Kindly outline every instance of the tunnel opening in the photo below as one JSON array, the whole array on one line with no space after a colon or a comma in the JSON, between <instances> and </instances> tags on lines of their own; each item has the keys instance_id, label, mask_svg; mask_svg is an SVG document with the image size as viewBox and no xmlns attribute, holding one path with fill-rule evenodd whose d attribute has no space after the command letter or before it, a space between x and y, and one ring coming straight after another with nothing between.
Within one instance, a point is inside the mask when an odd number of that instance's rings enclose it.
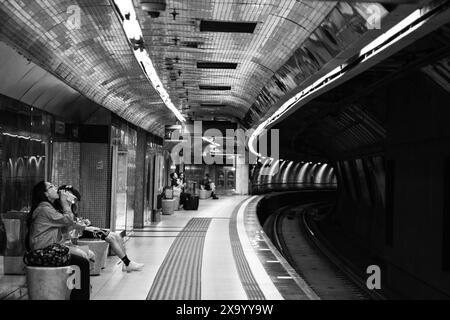
<instances>
[{"instance_id":1,"label":"tunnel opening","mask_svg":"<svg viewBox=\"0 0 450 320\"><path fill-rule=\"evenodd\" d=\"M347 238L348 243L358 244L369 264L378 265L385 271L382 281L394 297L450 297L446 271L448 267L448 223L446 158L448 154L448 129L442 119L449 116L446 106L450 98L450 91L442 72L446 73L445 61L450 54L450 46L442 44L450 37L447 25L425 36L352 79L311 101L275 127L280 130L281 142L281 157L293 160L316 163L320 161L330 163L335 170L337 183L337 200L332 214L317 224L329 241L338 244L340 238ZM311 171L316 173L315 183L325 174L316 168L300 168L299 175L307 181ZM441 72L430 72L434 68L439 68ZM415 238L409 230L421 236ZM366 272L360 264L360 273Z\"/></svg>"}]
</instances>

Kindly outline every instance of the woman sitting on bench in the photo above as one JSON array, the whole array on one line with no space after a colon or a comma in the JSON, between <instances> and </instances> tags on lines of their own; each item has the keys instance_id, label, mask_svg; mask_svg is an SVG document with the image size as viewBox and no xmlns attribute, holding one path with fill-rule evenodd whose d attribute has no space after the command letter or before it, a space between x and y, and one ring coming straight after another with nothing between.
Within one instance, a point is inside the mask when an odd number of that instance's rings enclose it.
<instances>
[{"instance_id":1,"label":"woman sitting on bench","mask_svg":"<svg viewBox=\"0 0 450 320\"><path fill-rule=\"evenodd\" d=\"M174 194L178 194L180 200L179 204L179 208L184 208L186 200L186 193L184 193L184 189L185 185L183 181L179 178L176 172L172 172L170 175L171 185L173 188Z\"/></svg>"},{"instance_id":2,"label":"woman sitting on bench","mask_svg":"<svg viewBox=\"0 0 450 320\"><path fill-rule=\"evenodd\" d=\"M200 186L203 186L205 190L211 191L212 200L213 199L220 199L216 196L215 191L215 186L212 182L209 176L210 175L206 173L203 179L200 183Z\"/></svg>"},{"instance_id":3,"label":"woman sitting on bench","mask_svg":"<svg viewBox=\"0 0 450 320\"><path fill-rule=\"evenodd\" d=\"M91 222L87 219L82 220L82 222L86 227L83 231L80 238L93 239L100 239L105 241L110 244L113 252L123 261L123 265L122 270L128 272L141 270L143 268L144 264L131 261L128 258L125 250L122 237L118 233L112 232L109 230L91 226ZM69 185L64 185L60 187L59 186L58 191L64 191L68 192L74 196L72 207L72 210L76 218L77 214L77 204L81 199L81 195L76 189ZM56 207L60 206L59 201L56 201Z\"/></svg>"},{"instance_id":4,"label":"woman sitting on bench","mask_svg":"<svg viewBox=\"0 0 450 320\"><path fill-rule=\"evenodd\" d=\"M32 205L27 223L28 229L26 245L27 244L27 251L45 248L55 243L60 244L64 244L64 230L68 228L83 230L85 229L85 225L77 224L74 220L74 215L71 209L71 202L69 193L64 191L58 192L57 188L49 182L41 181L33 187L32 196ZM70 265L76 265L80 267L81 273L81 289L73 289L70 296L71 300L90 300L90 267L88 259L90 258L87 254L80 250L73 250L76 248L70 247L71 258L70 259ZM55 200L59 200L61 211L55 207Z\"/></svg>"}]
</instances>

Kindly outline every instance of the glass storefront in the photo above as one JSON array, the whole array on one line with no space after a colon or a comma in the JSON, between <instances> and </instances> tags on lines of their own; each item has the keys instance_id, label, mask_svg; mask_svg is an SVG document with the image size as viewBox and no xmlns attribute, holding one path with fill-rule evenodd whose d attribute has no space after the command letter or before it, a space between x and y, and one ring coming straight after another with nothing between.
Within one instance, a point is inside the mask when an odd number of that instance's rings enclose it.
<instances>
[{"instance_id":1,"label":"glass storefront","mask_svg":"<svg viewBox=\"0 0 450 320\"><path fill-rule=\"evenodd\" d=\"M151 138L148 138L146 150L145 171L145 191L144 199L145 203L144 208L144 224L150 224L151 222L152 211L157 209L157 196L162 192L162 188L167 183L164 179L166 167L164 163L164 153L161 145L157 144L155 140Z\"/></svg>"},{"instance_id":2,"label":"glass storefront","mask_svg":"<svg viewBox=\"0 0 450 320\"><path fill-rule=\"evenodd\" d=\"M5 213L11 211L28 211L31 205L31 192L34 185L41 180L46 180L48 176L48 168L49 164L47 160L49 156L51 124L52 120L51 116L39 110L26 106L6 97L0 96L0 173L0 213Z\"/></svg>"},{"instance_id":3,"label":"glass storefront","mask_svg":"<svg viewBox=\"0 0 450 320\"><path fill-rule=\"evenodd\" d=\"M112 201L111 212L111 226L114 231L125 231L133 229L134 213L134 192L135 188L134 181L136 166L136 157L137 131L125 123L114 123L111 130L112 136L112 160L113 164L112 169L112 190L111 197Z\"/></svg>"}]
</instances>

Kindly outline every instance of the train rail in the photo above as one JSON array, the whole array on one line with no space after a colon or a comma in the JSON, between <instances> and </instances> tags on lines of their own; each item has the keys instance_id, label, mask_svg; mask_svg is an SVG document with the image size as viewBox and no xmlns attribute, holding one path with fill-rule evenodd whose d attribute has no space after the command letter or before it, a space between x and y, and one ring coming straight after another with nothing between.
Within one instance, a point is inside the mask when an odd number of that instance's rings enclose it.
<instances>
[{"instance_id":1,"label":"train rail","mask_svg":"<svg viewBox=\"0 0 450 320\"><path fill-rule=\"evenodd\" d=\"M321 299L332 300L353 300L384 299L383 296L365 287L365 279L361 279L353 270L349 263L342 255L328 247L324 238L317 231L308 217L308 212L321 212L330 207L330 203L324 201L295 205L289 205L282 207L272 214L264 223L264 229L266 233L283 256Z\"/></svg>"}]
</instances>

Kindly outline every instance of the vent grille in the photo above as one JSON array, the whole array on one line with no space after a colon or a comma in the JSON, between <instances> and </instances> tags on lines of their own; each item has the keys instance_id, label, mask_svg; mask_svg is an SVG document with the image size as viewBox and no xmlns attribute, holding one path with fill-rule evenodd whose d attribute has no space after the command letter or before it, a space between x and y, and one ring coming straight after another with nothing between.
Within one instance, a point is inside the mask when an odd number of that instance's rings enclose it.
<instances>
[{"instance_id":1,"label":"vent grille","mask_svg":"<svg viewBox=\"0 0 450 320\"><path fill-rule=\"evenodd\" d=\"M207 103L201 103L200 106L203 107L209 107L220 108L218 107L222 108L227 106L225 104L221 104Z\"/></svg>"},{"instance_id":2,"label":"vent grille","mask_svg":"<svg viewBox=\"0 0 450 320\"><path fill-rule=\"evenodd\" d=\"M223 86L205 85L199 85L199 89L202 90L210 90L223 91L227 91L231 90L231 86Z\"/></svg>"},{"instance_id":3,"label":"vent grille","mask_svg":"<svg viewBox=\"0 0 450 320\"><path fill-rule=\"evenodd\" d=\"M198 47L204 44L203 42L185 41L187 42L182 42L181 45L188 48L196 48L194 49L200 48Z\"/></svg>"},{"instance_id":4,"label":"vent grille","mask_svg":"<svg viewBox=\"0 0 450 320\"><path fill-rule=\"evenodd\" d=\"M241 33L253 33L256 27L257 23L253 22L240 22L224 21L202 20L200 24L200 32L218 32Z\"/></svg>"},{"instance_id":5,"label":"vent grille","mask_svg":"<svg viewBox=\"0 0 450 320\"><path fill-rule=\"evenodd\" d=\"M197 68L202 69L236 69L237 67L237 63L219 62L197 62Z\"/></svg>"}]
</instances>

